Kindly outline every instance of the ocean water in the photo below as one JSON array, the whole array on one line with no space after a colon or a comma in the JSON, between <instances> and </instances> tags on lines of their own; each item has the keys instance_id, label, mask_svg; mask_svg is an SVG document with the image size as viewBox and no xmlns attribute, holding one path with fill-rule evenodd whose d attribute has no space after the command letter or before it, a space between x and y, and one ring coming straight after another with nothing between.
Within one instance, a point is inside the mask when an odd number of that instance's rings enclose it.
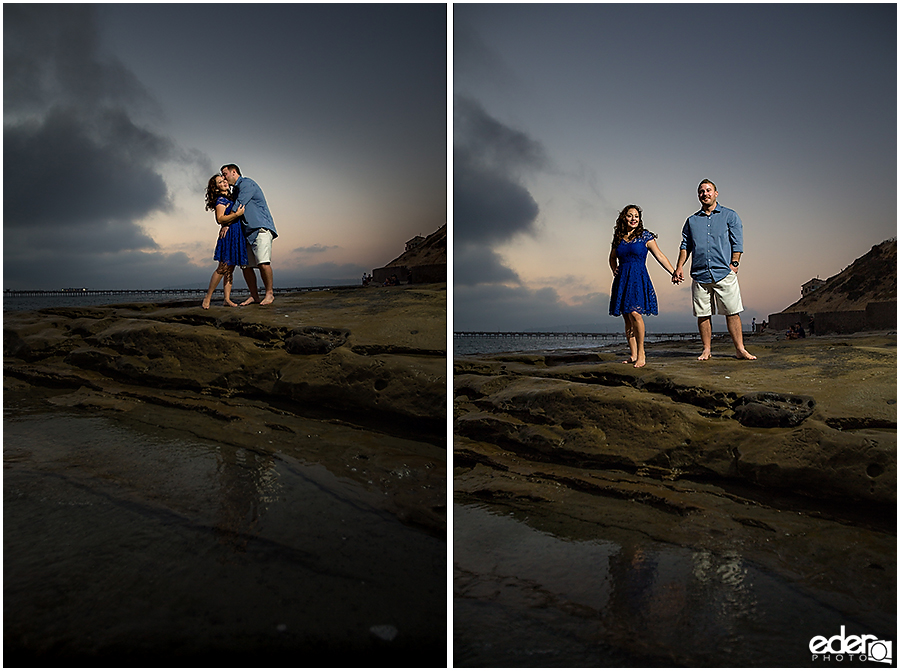
<instances>
[{"instance_id":1,"label":"ocean water","mask_svg":"<svg viewBox=\"0 0 900 671\"><path fill-rule=\"evenodd\" d=\"M207 288L184 287L172 290L168 289L153 291L129 293L114 293L96 294L73 291L69 293L24 295L4 292L2 296L3 311L7 312L36 310L55 307L83 307L148 302L176 302L181 304L195 302L198 306L203 299ZM276 295L300 292L327 290L332 288L353 286L352 281L327 283L297 287L276 287L274 291ZM237 303L250 296L245 285L233 287L232 297ZM213 294L213 303L222 302L223 292L220 285Z\"/></svg>"},{"instance_id":2,"label":"ocean water","mask_svg":"<svg viewBox=\"0 0 900 671\"><path fill-rule=\"evenodd\" d=\"M616 351L628 345L623 333L609 333L599 337L593 337L576 334L535 333L531 335L470 336L454 333L453 350L455 356L465 356L481 354L512 353L543 351L580 351L589 352ZM674 334L646 334L645 343L651 346L654 342L673 341L689 341L700 338L697 333L676 333Z\"/></svg>"},{"instance_id":3,"label":"ocean water","mask_svg":"<svg viewBox=\"0 0 900 671\"><path fill-rule=\"evenodd\" d=\"M98 295L73 293L69 294L34 295L3 295L3 312L29 311L55 307L83 307L145 302L163 302L177 300L183 301L196 300L198 305L202 300L204 293L199 291L197 293L183 294L165 294L153 293ZM221 296L220 292L214 295L214 300Z\"/></svg>"}]
</instances>

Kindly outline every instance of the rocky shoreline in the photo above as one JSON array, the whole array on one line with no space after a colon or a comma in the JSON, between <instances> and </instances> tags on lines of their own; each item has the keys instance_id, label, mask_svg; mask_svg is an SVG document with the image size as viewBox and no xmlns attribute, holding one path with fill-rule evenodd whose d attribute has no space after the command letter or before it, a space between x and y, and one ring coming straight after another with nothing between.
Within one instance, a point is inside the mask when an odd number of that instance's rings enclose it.
<instances>
[{"instance_id":1,"label":"rocky shoreline","mask_svg":"<svg viewBox=\"0 0 900 671\"><path fill-rule=\"evenodd\" d=\"M359 287L279 296L273 306L201 309L197 300L87 307L50 308L34 312L4 313L4 388L8 397L44 398L55 406L78 408L186 432L253 450L289 449L293 456L324 465L337 475L355 480L372 492L372 500L404 521L443 536L446 526L446 284L380 288ZM347 434L335 439L343 448L321 453L302 439L313 430ZM392 450L367 448L366 431L394 437Z\"/></svg>"},{"instance_id":2,"label":"rocky shoreline","mask_svg":"<svg viewBox=\"0 0 900 671\"><path fill-rule=\"evenodd\" d=\"M643 370L622 363L628 351L550 352L457 357L454 362L454 504L463 520L484 509L504 520L515 519L533 530L534 539L555 539L554 548L637 548L666 547L720 564L721 572L758 570L791 594L817 604L817 617L834 618L852 629L891 637L896 625L896 333L874 333L789 341L770 336L746 338L756 361L737 361L729 341L714 340L712 360L698 363L698 343L671 342L650 345ZM468 528L455 527L455 610L471 613L511 613L510 619L565 631L588 651L601 644L630 660L651 659L658 665L703 666L721 663L720 643L744 648L735 664L805 664L807 643L819 626L774 610L750 627L710 644L678 607L658 620L630 606L622 611L596 605L586 593L561 590L553 558L543 572L522 561L498 567L494 559L504 545L472 547ZM477 666L491 650L477 645L486 622L473 621L458 642ZM637 568L622 575L604 574L601 563L599 575L585 574L586 585L633 585ZM727 583L717 584L736 605L749 596L749 583ZM768 651L754 646L776 638L789 642ZM674 588L689 601L681 582L661 588L660 598Z\"/></svg>"},{"instance_id":3,"label":"rocky shoreline","mask_svg":"<svg viewBox=\"0 0 900 671\"><path fill-rule=\"evenodd\" d=\"M456 441L455 465L489 463L495 449L524 462L644 475L665 482L696 479L740 484L817 498L893 506L896 502L896 334L890 333L784 341L771 336L748 339L759 359L751 363L735 359L729 343L716 343L711 361L696 362L697 344L673 342L651 346L646 367L639 370L621 363L627 352L510 354L455 359L454 381Z\"/></svg>"}]
</instances>

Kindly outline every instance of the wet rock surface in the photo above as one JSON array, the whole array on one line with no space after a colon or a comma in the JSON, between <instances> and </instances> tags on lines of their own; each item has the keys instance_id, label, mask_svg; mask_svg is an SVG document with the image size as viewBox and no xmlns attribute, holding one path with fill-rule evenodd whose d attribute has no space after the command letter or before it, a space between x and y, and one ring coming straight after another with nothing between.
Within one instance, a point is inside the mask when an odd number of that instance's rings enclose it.
<instances>
[{"instance_id":1,"label":"wet rock surface","mask_svg":"<svg viewBox=\"0 0 900 671\"><path fill-rule=\"evenodd\" d=\"M100 386L108 382L155 389L198 392L208 399L242 396L287 401L300 409L308 407L339 415L392 418L401 427L416 424L442 436L445 399L445 285L430 285L421 288L403 287L372 289L352 288L279 297L272 306L216 307L203 311L194 301L84 308L59 308L4 315L4 362L6 375L29 381L70 386L79 380Z\"/></svg>"},{"instance_id":2,"label":"wet rock surface","mask_svg":"<svg viewBox=\"0 0 900 671\"><path fill-rule=\"evenodd\" d=\"M52 404L104 413L116 413L253 449L266 449L268 437L277 435L279 444L301 442L307 420L323 421L396 437L401 449L368 453L356 438L342 450L303 456L368 485L376 482L389 493L383 505L401 518L443 534L445 528L446 300L445 284L380 288L352 288L279 296L273 305L201 309L197 301L129 304L102 307L58 308L4 315L4 382L7 393L47 397ZM367 466L364 473L352 466L363 459Z\"/></svg>"},{"instance_id":3,"label":"wet rock surface","mask_svg":"<svg viewBox=\"0 0 900 671\"><path fill-rule=\"evenodd\" d=\"M621 547L657 545L730 558L772 577L792 593L806 595L822 607L822 622L843 619L859 629L889 636L896 624L896 334L870 334L783 342L767 337L746 339L758 361L737 361L728 342L714 341L712 360L698 363L696 343L650 345L645 369L620 363L628 351L489 355L454 359L454 499L457 506L486 509L517 520L566 543L613 543ZM769 663L808 664L804 650L816 627L787 618L773 630L777 611L768 622L746 620L749 631L736 632L730 640L704 645L685 621L684 604L659 621L629 610L642 623L624 627L608 607L587 608L583 594L553 592L551 558L532 580L558 610L555 618L546 619L492 574L474 570L493 549L455 546L455 606L470 612L517 612L516 618L558 629L577 639L586 627L592 634L579 642L595 666L598 639L634 662L649 656L666 665L722 665L720 644L743 646L746 657L729 659L731 664L754 665L767 658L752 655L771 645L759 642L790 634L794 657L771 657ZM456 638L457 650L469 650L484 623L476 623ZM485 646L466 660L503 665ZM672 644L647 648L640 643L669 638ZM635 580L634 571L618 576L625 583Z\"/></svg>"},{"instance_id":4,"label":"wet rock surface","mask_svg":"<svg viewBox=\"0 0 900 671\"><path fill-rule=\"evenodd\" d=\"M4 653L13 666L253 666L265 655L277 665L324 659L337 666L441 666L446 651L446 286L417 287L355 288L278 296L272 306L200 309L199 301L56 309L4 315L4 510L5 516Z\"/></svg>"},{"instance_id":5,"label":"wet rock surface","mask_svg":"<svg viewBox=\"0 0 900 671\"><path fill-rule=\"evenodd\" d=\"M492 444L532 462L562 464L590 469L617 469L632 473L652 472L665 479L699 478L746 484L822 498L892 505L896 502L896 364L895 335L848 339L812 339L805 341L755 341L759 358L754 362L742 362L728 355L726 347L709 362L698 362L690 344L666 344L650 352L647 366L639 370L621 363L622 353L575 354L570 364L564 354L515 354L455 359L454 372L456 463L480 460L458 441Z\"/></svg>"}]
</instances>

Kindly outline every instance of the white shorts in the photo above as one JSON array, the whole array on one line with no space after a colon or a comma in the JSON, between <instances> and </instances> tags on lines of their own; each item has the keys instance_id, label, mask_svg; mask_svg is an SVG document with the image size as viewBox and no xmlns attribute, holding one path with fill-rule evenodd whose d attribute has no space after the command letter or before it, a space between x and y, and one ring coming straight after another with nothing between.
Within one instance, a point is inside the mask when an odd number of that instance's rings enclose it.
<instances>
[{"instance_id":1,"label":"white shorts","mask_svg":"<svg viewBox=\"0 0 900 671\"><path fill-rule=\"evenodd\" d=\"M695 279L692 283L693 313L695 317L708 317L714 314L729 315L737 314L743 311L737 274L730 271L727 276L718 282L709 284L699 283Z\"/></svg>"},{"instance_id":2,"label":"white shorts","mask_svg":"<svg viewBox=\"0 0 900 671\"><path fill-rule=\"evenodd\" d=\"M247 265L242 267L256 267L264 263L271 263L271 255L273 235L271 230L261 228L252 231L247 240L247 253L248 261Z\"/></svg>"}]
</instances>

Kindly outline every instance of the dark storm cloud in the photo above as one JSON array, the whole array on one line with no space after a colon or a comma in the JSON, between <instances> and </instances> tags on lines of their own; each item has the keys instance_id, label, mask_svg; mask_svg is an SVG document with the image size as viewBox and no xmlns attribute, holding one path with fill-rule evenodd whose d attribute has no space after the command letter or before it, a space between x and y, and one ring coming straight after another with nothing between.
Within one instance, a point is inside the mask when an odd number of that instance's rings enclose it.
<instances>
[{"instance_id":1,"label":"dark storm cloud","mask_svg":"<svg viewBox=\"0 0 900 671\"><path fill-rule=\"evenodd\" d=\"M31 227L104 227L108 221L126 222L165 206L168 200L166 187L161 176L153 170L152 164L167 153L164 140L135 126L121 110L102 110L91 117L82 114L75 108L58 108L51 109L42 121L4 128L4 159L5 185L8 197L5 206L6 222Z\"/></svg>"},{"instance_id":2,"label":"dark storm cloud","mask_svg":"<svg viewBox=\"0 0 900 671\"><path fill-rule=\"evenodd\" d=\"M494 243L507 241L517 234L531 231L539 213L539 206L521 181L526 173L546 167L547 161L542 145L523 132L510 128L487 114L480 104L466 97L459 96L455 99L454 120L454 222L455 239L463 243L476 241Z\"/></svg>"},{"instance_id":3,"label":"dark storm cloud","mask_svg":"<svg viewBox=\"0 0 900 671\"><path fill-rule=\"evenodd\" d=\"M482 246L462 245L454 250L454 286L511 282L516 284L520 283L520 278L515 272L503 264L502 260L494 251Z\"/></svg>"},{"instance_id":4,"label":"dark storm cloud","mask_svg":"<svg viewBox=\"0 0 900 671\"><path fill-rule=\"evenodd\" d=\"M74 258L88 265L93 263L116 264L106 255L131 250L153 250L158 246L137 223L149 214L171 207L171 198L162 175L166 164L210 174L209 159L176 146L171 140L146 126L140 118L156 105L139 81L116 60L99 55L94 8L83 5L4 5L4 9L4 238L7 254L42 254L41 268L23 276L13 274L22 266L7 259L4 276L7 282L37 286L58 277ZM66 253L65 261L52 255L57 251ZM85 276L85 269L75 268L71 272Z\"/></svg>"},{"instance_id":5,"label":"dark storm cloud","mask_svg":"<svg viewBox=\"0 0 900 671\"><path fill-rule=\"evenodd\" d=\"M98 105L130 103L135 105L154 106L154 102L140 82L115 59L99 59L96 48L97 32L94 8L88 5L66 5L4 4L4 114L41 113L61 100L83 107Z\"/></svg>"}]
</instances>

